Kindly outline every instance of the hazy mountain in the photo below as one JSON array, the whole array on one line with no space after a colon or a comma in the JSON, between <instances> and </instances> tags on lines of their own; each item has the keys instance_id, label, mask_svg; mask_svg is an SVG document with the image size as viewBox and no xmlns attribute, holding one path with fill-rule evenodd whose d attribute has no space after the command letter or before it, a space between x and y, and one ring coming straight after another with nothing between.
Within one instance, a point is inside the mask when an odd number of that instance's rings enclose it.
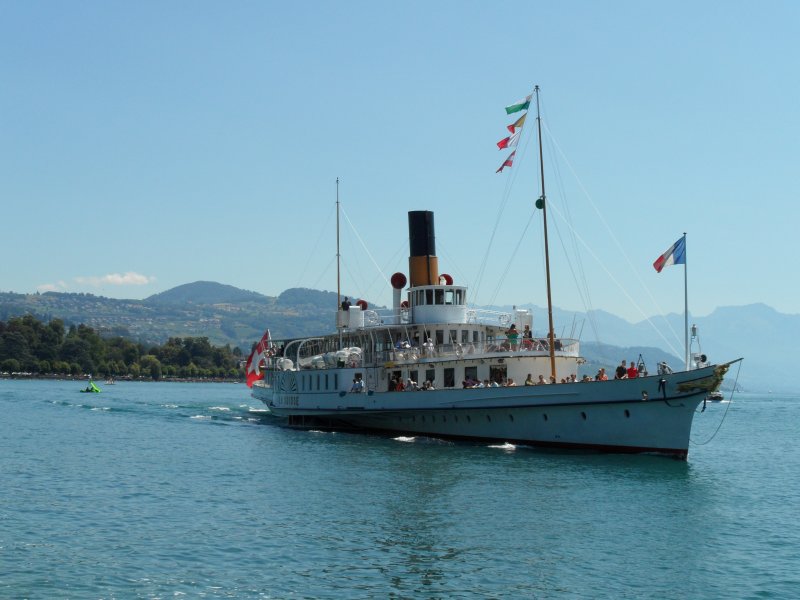
<instances>
[{"instance_id":1,"label":"hazy mountain","mask_svg":"<svg viewBox=\"0 0 800 600\"><path fill-rule=\"evenodd\" d=\"M234 304L248 302L262 303L267 304L271 303L271 299L264 295L255 292L243 290L229 285L206 281L199 281L193 283L185 284L146 298L143 302L146 304L171 305L188 303L195 304Z\"/></svg>"}]
</instances>

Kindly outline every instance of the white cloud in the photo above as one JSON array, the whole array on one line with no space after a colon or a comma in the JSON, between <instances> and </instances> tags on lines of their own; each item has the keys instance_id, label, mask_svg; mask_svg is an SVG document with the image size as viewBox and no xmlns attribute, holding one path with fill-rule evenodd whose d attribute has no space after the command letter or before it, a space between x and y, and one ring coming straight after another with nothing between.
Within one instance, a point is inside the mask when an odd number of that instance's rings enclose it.
<instances>
[{"instance_id":1,"label":"white cloud","mask_svg":"<svg viewBox=\"0 0 800 600\"><path fill-rule=\"evenodd\" d=\"M68 289L68 285L65 281L61 280L55 283L47 283L37 286L37 291L42 292L54 292L63 291Z\"/></svg>"},{"instance_id":2,"label":"white cloud","mask_svg":"<svg viewBox=\"0 0 800 600\"><path fill-rule=\"evenodd\" d=\"M126 272L125 274L113 273L101 276L76 277L75 281L80 284L98 287L105 285L118 285L122 286L129 285L145 285L154 282L156 278L151 276L142 275L134 272Z\"/></svg>"}]
</instances>

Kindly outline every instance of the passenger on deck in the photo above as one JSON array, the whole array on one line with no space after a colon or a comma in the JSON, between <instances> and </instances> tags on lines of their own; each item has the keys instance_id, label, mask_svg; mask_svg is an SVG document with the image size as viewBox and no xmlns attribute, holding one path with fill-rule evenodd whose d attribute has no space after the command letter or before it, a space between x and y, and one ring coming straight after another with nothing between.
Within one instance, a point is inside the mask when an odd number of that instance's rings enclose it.
<instances>
[{"instance_id":1,"label":"passenger on deck","mask_svg":"<svg viewBox=\"0 0 800 600\"><path fill-rule=\"evenodd\" d=\"M543 375L540 374L538 377L538 382L537 380L536 385L546 385L549 383L544 379Z\"/></svg>"},{"instance_id":2,"label":"passenger on deck","mask_svg":"<svg viewBox=\"0 0 800 600\"><path fill-rule=\"evenodd\" d=\"M401 392L405 391L405 386L402 377L401 377L397 379L395 390L399 392Z\"/></svg>"},{"instance_id":3,"label":"passenger on deck","mask_svg":"<svg viewBox=\"0 0 800 600\"><path fill-rule=\"evenodd\" d=\"M350 391L353 393L359 393L363 391L364 387L364 383L362 378L360 374L354 378L352 387Z\"/></svg>"},{"instance_id":4,"label":"passenger on deck","mask_svg":"<svg viewBox=\"0 0 800 600\"><path fill-rule=\"evenodd\" d=\"M535 383L532 378L532 375L529 373L524 383L524 385L529 386L535 385Z\"/></svg>"},{"instance_id":5,"label":"passenger on deck","mask_svg":"<svg viewBox=\"0 0 800 600\"><path fill-rule=\"evenodd\" d=\"M348 311L351 305L351 302L350 302L348 297L345 297L341 304L342 310L346 312Z\"/></svg>"},{"instance_id":6,"label":"passenger on deck","mask_svg":"<svg viewBox=\"0 0 800 600\"><path fill-rule=\"evenodd\" d=\"M595 378L596 381L607 381L608 377L606 373L604 368L600 368Z\"/></svg>"},{"instance_id":7,"label":"passenger on deck","mask_svg":"<svg viewBox=\"0 0 800 600\"><path fill-rule=\"evenodd\" d=\"M514 381L513 378L508 378L508 379L506 383L506 387L513 387L517 385Z\"/></svg>"},{"instance_id":8,"label":"passenger on deck","mask_svg":"<svg viewBox=\"0 0 800 600\"><path fill-rule=\"evenodd\" d=\"M426 356L430 357L434 355L434 345L430 336L423 344L423 349Z\"/></svg>"},{"instance_id":9,"label":"passenger on deck","mask_svg":"<svg viewBox=\"0 0 800 600\"><path fill-rule=\"evenodd\" d=\"M638 370L634 361L630 360L630 365L627 371L627 375L628 379L633 379L638 377Z\"/></svg>"},{"instance_id":10,"label":"passenger on deck","mask_svg":"<svg viewBox=\"0 0 800 600\"><path fill-rule=\"evenodd\" d=\"M622 360L621 364L616 368L615 373L614 379L623 379L627 377L627 372L626 361Z\"/></svg>"},{"instance_id":11,"label":"passenger on deck","mask_svg":"<svg viewBox=\"0 0 800 600\"><path fill-rule=\"evenodd\" d=\"M509 344L512 351L516 351L518 348L518 343L519 333L516 328L515 324L512 324L506 332L507 339Z\"/></svg>"}]
</instances>

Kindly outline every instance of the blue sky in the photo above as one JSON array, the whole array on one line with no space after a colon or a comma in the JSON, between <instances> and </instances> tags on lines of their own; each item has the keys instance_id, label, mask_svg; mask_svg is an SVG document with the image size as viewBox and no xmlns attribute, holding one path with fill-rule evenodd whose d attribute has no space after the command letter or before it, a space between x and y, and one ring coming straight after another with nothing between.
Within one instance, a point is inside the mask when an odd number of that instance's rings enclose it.
<instances>
[{"instance_id":1,"label":"blue sky","mask_svg":"<svg viewBox=\"0 0 800 600\"><path fill-rule=\"evenodd\" d=\"M763 302L785 313L800 313L800 296L792 266L797 248L800 130L797 41L800 31L800 4L793 2L535 2L501 5L483 2L0 2L0 223L0 291L57 290L136 299L196 280L212 280L271 295L296 286L335 290L335 179L341 178L343 292L390 304L389 276L407 269L407 210L434 210L440 268L469 287L476 303L545 304L540 215L532 206L539 193L534 119L528 119L513 169L494 173L508 153L494 146L513 119L502 108L541 86L555 305L571 310L604 309L630 320L683 310L683 266L655 272L650 264L686 230L690 311L703 316L718 307ZM575 280L585 283L590 295L577 293Z\"/></svg>"}]
</instances>

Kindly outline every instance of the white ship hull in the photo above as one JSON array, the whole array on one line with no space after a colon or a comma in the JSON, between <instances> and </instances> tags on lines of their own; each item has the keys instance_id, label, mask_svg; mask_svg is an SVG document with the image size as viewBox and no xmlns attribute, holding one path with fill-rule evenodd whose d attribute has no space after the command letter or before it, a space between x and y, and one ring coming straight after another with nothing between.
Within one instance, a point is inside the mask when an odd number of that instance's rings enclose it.
<instances>
[{"instance_id":1,"label":"white ship hull","mask_svg":"<svg viewBox=\"0 0 800 600\"><path fill-rule=\"evenodd\" d=\"M728 368L728 364L706 367L692 371L627 380L582 382L552 385L403 392L352 393L343 389L330 392L298 393L297 374L291 371L268 373L264 381L253 387L253 395L264 402L274 416L285 418L289 425L304 428L356 429L407 435L423 435L456 439L498 441L544 447L586 449L611 452L663 454L686 459L694 412L710 390L716 389ZM351 371L343 368L340 379L346 382Z\"/></svg>"}]
</instances>

